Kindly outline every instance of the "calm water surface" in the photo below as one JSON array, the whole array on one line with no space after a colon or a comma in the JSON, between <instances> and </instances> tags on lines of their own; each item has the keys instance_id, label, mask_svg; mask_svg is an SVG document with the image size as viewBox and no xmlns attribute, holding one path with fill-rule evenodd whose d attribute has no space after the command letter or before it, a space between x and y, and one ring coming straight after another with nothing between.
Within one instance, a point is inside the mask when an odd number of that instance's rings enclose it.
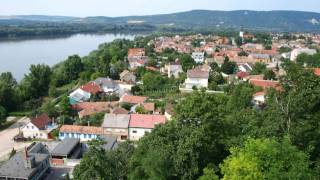
<instances>
[{"instance_id":1,"label":"calm water surface","mask_svg":"<svg viewBox=\"0 0 320 180\"><path fill-rule=\"evenodd\" d=\"M77 54L81 56L87 55L93 50L97 49L98 45L105 42L110 42L116 39L123 38L132 40L137 35L113 34L78 34L67 37L59 38L36 39L16 40L0 40L0 73L9 71L13 73L14 77L19 81L24 77L24 74L28 73L31 64L36 64L43 63L51 66L56 64L66 59L70 55Z\"/></svg>"}]
</instances>

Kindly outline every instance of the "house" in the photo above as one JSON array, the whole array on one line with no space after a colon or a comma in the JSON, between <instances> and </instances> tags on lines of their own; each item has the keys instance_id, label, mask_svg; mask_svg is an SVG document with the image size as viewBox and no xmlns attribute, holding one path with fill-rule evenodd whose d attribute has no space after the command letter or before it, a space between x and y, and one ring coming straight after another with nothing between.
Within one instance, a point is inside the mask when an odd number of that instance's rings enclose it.
<instances>
[{"instance_id":1,"label":"house","mask_svg":"<svg viewBox=\"0 0 320 180\"><path fill-rule=\"evenodd\" d=\"M25 152L17 153L7 161L3 163L0 167L0 179L7 180L11 179L18 180L16 179L23 180L39 180L44 178L46 173L48 172L50 168L49 155L50 154L42 153L33 148L35 146L40 143L32 143L30 146L25 148L24 151Z\"/></svg>"},{"instance_id":2,"label":"house","mask_svg":"<svg viewBox=\"0 0 320 180\"><path fill-rule=\"evenodd\" d=\"M166 119L164 115L152 115L136 114L132 114L130 115L129 130L129 140L134 141L136 141L143 137L146 133L150 133L155 127L156 125L163 124L166 122Z\"/></svg>"},{"instance_id":3,"label":"house","mask_svg":"<svg viewBox=\"0 0 320 180\"><path fill-rule=\"evenodd\" d=\"M119 107L115 108L114 108L112 112L112 114L129 114L129 111L123 108Z\"/></svg>"},{"instance_id":4,"label":"house","mask_svg":"<svg viewBox=\"0 0 320 180\"><path fill-rule=\"evenodd\" d=\"M87 101L92 97L90 96L95 95L99 93L103 92L103 91L100 87L96 82L90 82L82 86L73 92L69 95L71 103L72 101L73 103L71 104L74 104L78 102L83 102Z\"/></svg>"},{"instance_id":5,"label":"house","mask_svg":"<svg viewBox=\"0 0 320 180\"><path fill-rule=\"evenodd\" d=\"M187 79L185 81L185 88L190 89L194 88L192 87L202 88L206 88L208 87L208 83L209 73L208 71L204 71L200 68L193 68L195 69L188 70L187 73Z\"/></svg>"},{"instance_id":6,"label":"house","mask_svg":"<svg viewBox=\"0 0 320 180\"><path fill-rule=\"evenodd\" d=\"M265 95L266 95L265 91L260 91L262 92L258 92L253 95L253 102L254 104L259 106L264 104L265 102Z\"/></svg>"},{"instance_id":7,"label":"house","mask_svg":"<svg viewBox=\"0 0 320 180\"><path fill-rule=\"evenodd\" d=\"M122 103L126 103L134 105L134 104L138 104L143 103L148 99L148 97L138 96L134 96L126 94L124 95L120 98L120 102Z\"/></svg>"},{"instance_id":8,"label":"house","mask_svg":"<svg viewBox=\"0 0 320 180\"><path fill-rule=\"evenodd\" d=\"M112 79L108 78L99 77L101 78L97 78L94 82L98 85L99 85L101 89L102 89L104 93L114 93L119 89L116 86L116 85Z\"/></svg>"},{"instance_id":9,"label":"house","mask_svg":"<svg viewBox=\"0 0 320 180\"><path fill-rule=\"evenodd\" d=\"M298 55L303 54L313 55L317 53L318 52L314 49L304 48L299 48L292 50L290 57L291 62L292 61L295 61L297 59Z\"/></svg>"},{"instance_id":10,"label":"house","mask_svg":"<svg viewBox=\"0 0 320 180\"><path fill-rule=\"evenodd\" d=\"M314 74L317 76L320 76L320 68L315 68L314 70Z\"/></svg>"},{"instance_id":11,"label":"house","mask_svg":"<svg viewBox=\"0 0 320 180\"><path fill-rule=\"evenodd\" d=\"M153 103L141 103L137 104L131 107L130 112L133 113L137 113L136 111L137 107L141 107L144 111L146 113L148 113L153 114L155 110L155 104Z\"/></svg>"},{"instance_id":12,"label":"house","mask_svg":"<svg viewBox=\"0 0 320 180\"><path fill-rule=\"evenodd\" d=\"M45 114L37 115L36 117L31 119L31 121L26 124L22 129L23 136L26 138L48 139L51 139L51 137L50 133L55 129L58 127L49 117L48 115L44 113Z\"/></svg>"},{"instance_id":13,"label":"house","mask_svg":"<svg viewBox=\"0 0 320 180\"><path fill-rule=\"evenodd\" d=\"M105 114L103 123L102 124L103 131L104 135L113 136L118 137L116 138L120 141L123 141L128 139L128 130L130 118L130 115L126 114Z\"/></svg>"},{"instance_id":14,"label":"house","mask_svg":"<svg viewBox=\"0 0 320 180\"><path fill-rule=\"evenodd\" d=\"M203 63L205 58L205 53L203 52L193 52L192 55L192 57L196 63Z\"/></svg>"},{"instance_id":15,"label":"house","mask_svg":"<svg viewBox=\"0 0 320 180\"><path fill-rule=\"evenodd\" d=\"M60 128L59 139L62 140L66 138L78 138L82 141L87 141L91 140L96 139L101 135L103 134L103 128L99 127L87 126L69 125L64 125Z\"/></svg>"},{"instance_id":16,"label":"house","mask_svg":"<svg viewBox=\"0 0 320 180\"><path fill-rule=\"evenodd\" d=\"M145 50L142 48L132 48L128 50L128 58L137 57L145 56Z\"/></svg>"},{"instance_id":17,"label":"house","mask_svg":"<svg viewBox=\"0 0 320 180\"><path fill-rule=\"evenodd\" d=\"M136 80L136 76L132 73L127 70L125 70L121 73L120 74L120 78L121 82L124 82L130 84L135 84Z\"/></svg>"},{"instance_id":18,"label":"house","mask_svg":"<svg viewBox=\"0 0 320 180\"><path fill-rule=\"evenodd\" d=\"M82 155L80 139L78 138L64 138L51 152L51 164L54 165L64 165L67 158L68 159L77 159Z\"/></svg>"},{"instance_id":19,"label":"house","mask_svg":"<svg viewBox=\"0 0 320 180\"><path fill-rule=\"evenodd\" d=\"M171 78L172 76L176 78L178 78L180 73L184 72L183 71L182 67L179 61L177 59L175 62L171 62L166 64L165 65L162 69L161 67L161 72L168 75L168 78Z\"/></svg>"},{"instance_id":20,"label":"house","mask_svg":"<svg viewBox=\"0 0 320 180\"><path fill-rule=\"evenodd\" d=\"M253 85L253 86L260 87L264 90L267 90L269 88L273 88L277 90L280 90L281 89L281 85L280 85L279 81L265 80L255 79L251 79L250 78L249 83Z\"/></svg>"},{"instance_id":21,"label":"house","mask_svg":"<svg viewBox=\"0 0 320 180\"><path fill-rule=\"evenodd\" d=\"M79 103L72 105L72 109L78 111L79 118L81 118L92 115L99 113L106 112L110 111L111 108L117 106L118 104L118 102L81 102L83 103Z\"/></svg>"},{"instance_id":22,"label":"house","mask_svg":"<svg viewBox=\"0 0 320 180\"><path fill-rule=\"evenodd\" d=\"M149 60L150 59L146 56L143 56L139 57L134 57L128 58L130 69L135 69L139 67L144 67Z\"/></svg>"},{"instance_id":23,"label":"house","mask_svg":"<svg viewBox=\"0 0 320 180\"><path fill-rule=\"evenodd\" d=\"M270 55L266 54L254 53L250 53L252 54L249 54L248 58L251 59L252 59L256 62L268 63L272 60L271 59Z\"/></svg>"},{"instance_id":24,"label":"house","mask_svg":"<svg viewBox=\"0 0 320 180\"><path fill-rule=\"evenodd\" d=\"M252 65L251 65L248 63L243 63L245 64L240 64L238 67L239 71L250 73L252 70Z\"/></svg>"}]
</instances>

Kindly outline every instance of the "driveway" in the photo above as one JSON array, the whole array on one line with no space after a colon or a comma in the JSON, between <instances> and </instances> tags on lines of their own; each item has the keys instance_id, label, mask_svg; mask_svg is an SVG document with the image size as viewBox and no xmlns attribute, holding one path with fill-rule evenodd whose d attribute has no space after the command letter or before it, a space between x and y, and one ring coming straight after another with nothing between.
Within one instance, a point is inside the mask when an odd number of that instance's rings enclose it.
<instances>
[{"instance_id":1,"label":"driveway","mask_svg":"<svg viewBox=\"0 0 320 180\"><path fill-rule=\"evenodd\" d=\"M14 124L8 128L0 132L0 161L3 160L5 160L8 156L8 154L12 151L13 147L15 150L20 150L27 146L31 144L31 142L26 142L28 143L23 142L19 142L19 143L13 141L14 136L16 136L19 132L19 128L24 126L29 120L27 117L24 117L20 119Z\"/></svg>"}]
</instances>

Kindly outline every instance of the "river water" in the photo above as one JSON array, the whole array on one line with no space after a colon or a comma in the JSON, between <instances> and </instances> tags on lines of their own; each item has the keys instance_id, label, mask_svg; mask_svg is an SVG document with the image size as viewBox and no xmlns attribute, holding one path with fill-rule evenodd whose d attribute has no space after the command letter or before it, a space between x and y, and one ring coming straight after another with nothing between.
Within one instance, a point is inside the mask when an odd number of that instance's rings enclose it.
<instances>
[{"instance_id":1,"label":"river water","mask_svg":"<svg viewBox=\"0 0 320 180\"><path fill-rule=\"evenodd\" d=\"M99 44L106 42L110 42L116 39L123 38L132 40L137 35L133 34L76 34L71 36L50 38L25 39L13 40L0 40L0 73L10 71L13 75L19 82L23 78L25 74L29 72L29 68L31 64L39 64L43 63L52 66L66 59L68 56L76 54L83 56L87 55L93 50L97 49Z\"/></svg>"}]
</instances>

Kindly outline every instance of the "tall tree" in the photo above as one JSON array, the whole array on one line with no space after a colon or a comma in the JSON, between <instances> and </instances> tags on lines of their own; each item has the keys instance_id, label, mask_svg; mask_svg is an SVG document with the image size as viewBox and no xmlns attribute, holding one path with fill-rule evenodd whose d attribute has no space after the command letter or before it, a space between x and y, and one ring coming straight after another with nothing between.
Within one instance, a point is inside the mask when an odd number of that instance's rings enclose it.
<instances>
[{"instance_id":1,"label":"tall tree","mask_svg":"<svg viewBox=\"0 0 320 180\"><path fill-rule=\"evenodd\" d=\"M16 96L15 89L17 85L17 83L10 72L0 73L0 105L1 105L8 110L13 110L16 106Z\"/></svg>"},{"instance_id":2,"label":"tall tree","mask_svg":"<svg viewBox=\"0 0 320 180\"><path fill-rule=\"evenodd\" d=\"M48 94L49 85L51 80L51 76L52 72L49 66L43 64L39 64L37 65L31 65L30 69L30 73L26 75L25 76L21 84L24 95L26 99L38 98L42 96L44 96Z\"/></svg>"},{"instance_id":3,"label":"tall tree","mask_svg":"<svg viewBox=\"0 0 320 180\"><path fill-rule=\"evenodd\" d=\"M308 155L300 151L290 143L289 139L284 139L283 141L279 142L273 139L249 139L245 144L243 148L235 147L230 149L231 154L224 162L221 166L222 171L223 175L223 179L229 180L230 179L279 179L280 176L282 179L313 179L312 171L309 168L310 162L309 164Z\"/></svg>"}]
</instances>

